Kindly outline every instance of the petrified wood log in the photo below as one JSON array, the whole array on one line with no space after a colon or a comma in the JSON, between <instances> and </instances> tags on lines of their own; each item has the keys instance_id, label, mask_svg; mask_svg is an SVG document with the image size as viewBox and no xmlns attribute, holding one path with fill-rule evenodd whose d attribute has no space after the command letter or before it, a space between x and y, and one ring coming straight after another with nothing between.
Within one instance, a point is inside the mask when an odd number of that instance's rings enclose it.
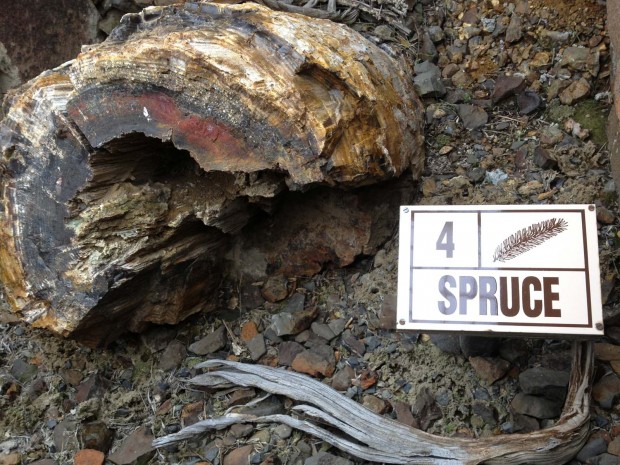
<instances>
[{"instance_id":1,"label":"petrified wood log","mask_svg":"<svg viewBox=\"0 0 620 465\"><path fill-rule=\"evenodd\" d=\"M182 6L149 8L139 14L127 15L105 43L86 51L65 66L42 74L5 98L0 134L0 280L9 303L27 321L92 345L105 345L126 330L139 331L148 323L174 323L194 312L215 306L215 292L221 280L223 256L231 246L231 240L257 211L269 212L276 207L278 198L290 191L307 191L320 185L349 190L397 177L409 168L416 178L422 165L421 107L402 65L355 32L332 22L276 12L254 4L222 6L206 3L188 3ZM354 257L350 250L327 242L325 252L309 272L327 260L347 265ZM291 264L283 273L304 270ZM303 260L303 255L292 254L290 259Z\"/></svg>"}]
</instances>

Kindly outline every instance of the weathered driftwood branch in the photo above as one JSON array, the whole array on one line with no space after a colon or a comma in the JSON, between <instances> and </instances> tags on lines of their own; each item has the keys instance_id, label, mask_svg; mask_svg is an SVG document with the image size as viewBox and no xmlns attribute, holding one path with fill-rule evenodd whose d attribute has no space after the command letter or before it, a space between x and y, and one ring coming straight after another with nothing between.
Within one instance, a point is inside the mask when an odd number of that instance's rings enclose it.
<instances>
[{"instance_id":1,"label":"weathered driftwood branch","mask_svg":"<svg viewBox=\"0 0 620 465\"><path fill-rule=\"evenodd\" d=\"M216 360L201 363L196 367L215 370L195 377L190 381L191 385L212 388L222 384L231 384L256 387L270 393L282 395L307 404L297 405L294 410L310 418L304 420L285 415L259 417L230 413L222 417L201 421L174 434L157 439L153 445L160 447L191 438L208 430L224 428L235 423L259 423L280 422L313 435L352 455L365 460L395 464L470 465L485 463L502 465L567 463L580 449L589 435L589 398L593 364L592 344L588 342L575 342L573 346L573 365L567 398L561 417L553 427L527 434L516 434L474 439L451 438L435 436L373 413L354 401L338 393L326 385L299 373L263 366ZM328 424L342 434L336 434L316 424Z\"/></svg>"},{"instance_id":2,"label":"weathered driftwood branch","mask_svg":"<svg viewBox=\"0 0 620 465\"><path fill-rule=\"evenodd\" d=\"M65 66L36 77L5 101L0 133L0 280L11 305L28 321L92 345L106 344L125 330L139 330L148 323L174 323L194 312L215 305L214 293L221 279L222 258L233 235L242 229L257 210L274 211L277 199L288 191L306 191L319 185L351 189L397 177L410 168L416 177L422 165L422 110L405 70L381 50L347 27L326 21L273 11L255 4L225 6L190 2L183 5L147 9L140 14L126 15L104 44L93 47ZM364 248L339 250L332 244L322 244L323 256L344 265Z\"/></svg>"}]
</instances>

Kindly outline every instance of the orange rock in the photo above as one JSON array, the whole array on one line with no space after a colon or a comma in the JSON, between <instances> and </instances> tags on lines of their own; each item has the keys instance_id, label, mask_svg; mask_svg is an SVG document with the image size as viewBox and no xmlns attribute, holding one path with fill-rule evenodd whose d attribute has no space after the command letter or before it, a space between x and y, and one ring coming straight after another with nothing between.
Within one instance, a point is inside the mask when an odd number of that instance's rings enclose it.
<instances>
[{"instance_id":1,"label":"orange rock","mask_svg":"<svg viewBox=\"0 0 620 465\"><path fill-rule=\"evenodd\" d=\"M256 323L253 321L248 321L243 325L241 329L241 333L240 338L241 336L242 341L246 342L258 335L258 329Z\"/></svg>"},{"instance_id":2,"label":"orange rock","mask_svg":"<svg viewBox=\"0 0 620 465\"><path fill-rule=\"evenodd\" d=\"M75 454L74 459L74 465L103 465L105 459L105 455L103 452L92 449L82 449Z\"/></svg>"}]
</instances>

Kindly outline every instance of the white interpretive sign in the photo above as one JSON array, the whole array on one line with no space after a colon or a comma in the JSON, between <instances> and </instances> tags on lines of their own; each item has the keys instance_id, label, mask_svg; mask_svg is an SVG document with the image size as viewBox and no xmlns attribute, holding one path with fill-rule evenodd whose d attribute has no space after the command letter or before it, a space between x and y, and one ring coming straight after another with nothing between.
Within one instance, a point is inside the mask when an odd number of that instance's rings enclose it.
<instances>
[{"instance_id":1,"label":"white interpretive sign","mask_svg":"<svg viewBox=\"0 0 620 465\"><path fill-rule=\"evenodd\" d=\"M397 329L423 331L495 333L524 333L546 335L603 335L603 328L596 216L594 205L530 205L526 206L401 206L400 229Z\"/></svg>"}]
</instances>

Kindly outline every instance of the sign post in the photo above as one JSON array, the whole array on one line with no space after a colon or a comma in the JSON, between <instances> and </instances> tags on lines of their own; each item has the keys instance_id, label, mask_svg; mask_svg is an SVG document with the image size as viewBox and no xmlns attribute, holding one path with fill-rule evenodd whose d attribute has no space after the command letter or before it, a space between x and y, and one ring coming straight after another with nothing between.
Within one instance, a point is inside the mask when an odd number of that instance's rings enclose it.
<instances>
[{"instance_id":1,"label":"sign post","mask_svg":"<svg viewBox=\"0 0 620 465\"><path fill-rule=\"evenodd\" d=\"M397 329L423 331L530 334L578 336L603 335L603 324L595 206L591 205L529 205L522 206L401 206L399 260Z\"/></svg>"}]
</instances>

